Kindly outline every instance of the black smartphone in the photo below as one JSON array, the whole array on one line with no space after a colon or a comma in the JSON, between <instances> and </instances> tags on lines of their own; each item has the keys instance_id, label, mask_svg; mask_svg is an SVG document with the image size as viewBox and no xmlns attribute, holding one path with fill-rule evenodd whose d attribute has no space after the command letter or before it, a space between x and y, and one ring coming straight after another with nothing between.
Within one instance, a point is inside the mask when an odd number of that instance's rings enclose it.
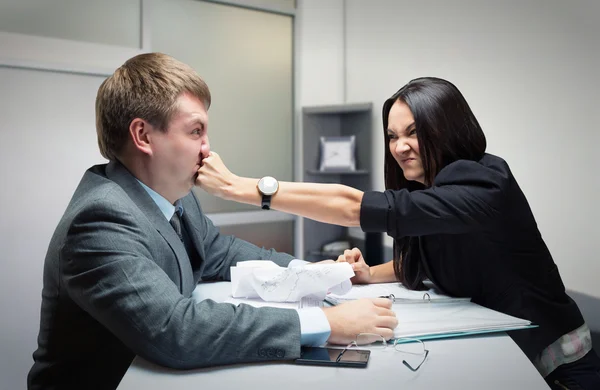
<instances>
[{"instance_id":1,"label":"black smartphone","mask_svg":"<svg viewBox=\"0 0 600 390\"><path fill-rule=\"evenodd\" d=\"M344 353L339 361L336 361L343 349L338 349L322 347L302 347L301 352L301 357L294 361L298 364L315 365L338 366L364 368L367 366L370 354L370 350L349 349Z\"/></svg>"}]
</instances>

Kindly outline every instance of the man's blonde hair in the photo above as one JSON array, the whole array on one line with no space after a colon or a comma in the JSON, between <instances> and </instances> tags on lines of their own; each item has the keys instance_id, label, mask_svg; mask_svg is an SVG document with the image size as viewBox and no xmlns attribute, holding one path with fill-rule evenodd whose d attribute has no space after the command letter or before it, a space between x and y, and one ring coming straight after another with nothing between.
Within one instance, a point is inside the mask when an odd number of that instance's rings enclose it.
<instances>
[{"instance_id":1,"label":"man's blonde hair","mask_svg":"<svg viewBox=\"0 0 600 390\"><path fill-rule=\"evenodd\" d=\"M168 123L177 109L176 99L183 93L187 92L204 102L207 111L211 102L211 95L208 87L201 77L189 66L167 55L160 53L149 53L135 56L127 61L102 83L98 91L96 99L96 126L99 148L102 155L109 160L114 160L118 157L129 137L129 127L132 120L136 118L141 118L163 131L167 131Z\"/></svg>"}]
</instances>

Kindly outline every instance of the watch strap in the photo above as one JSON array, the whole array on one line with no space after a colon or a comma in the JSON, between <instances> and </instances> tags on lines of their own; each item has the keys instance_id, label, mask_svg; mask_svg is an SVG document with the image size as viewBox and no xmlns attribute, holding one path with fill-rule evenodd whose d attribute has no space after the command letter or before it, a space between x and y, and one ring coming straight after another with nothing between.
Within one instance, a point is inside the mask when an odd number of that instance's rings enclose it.
<instances>
[{"instance_id":1,"label":"watch strap","mask_svg":"<svg viewBox=\"0 0 600 390\"><path fill-rule=\"evenodd\" d=\"M270 206L272 195L267 195L263 194L262 197L261 208L265 210L270 210Z\"/></svg>"}]
</instances>

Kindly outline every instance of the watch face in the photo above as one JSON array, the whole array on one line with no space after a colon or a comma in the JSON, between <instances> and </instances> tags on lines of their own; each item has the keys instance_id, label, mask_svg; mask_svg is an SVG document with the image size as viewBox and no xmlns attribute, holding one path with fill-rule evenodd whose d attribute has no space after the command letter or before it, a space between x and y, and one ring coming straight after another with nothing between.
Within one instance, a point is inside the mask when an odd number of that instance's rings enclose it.
<instances>
[{"instance_id":1,"label":"watch face","mask_svg":"<svg viewBox=\"0 0 600 390\"><path fill-rule=\"evenodd\" d=\"M278 182L274 177L266 176L262 178L261 178L258 183L258 188L262 194L267 195L272 195L277 192L278 188Z\"/></svg>"}]
</instances>

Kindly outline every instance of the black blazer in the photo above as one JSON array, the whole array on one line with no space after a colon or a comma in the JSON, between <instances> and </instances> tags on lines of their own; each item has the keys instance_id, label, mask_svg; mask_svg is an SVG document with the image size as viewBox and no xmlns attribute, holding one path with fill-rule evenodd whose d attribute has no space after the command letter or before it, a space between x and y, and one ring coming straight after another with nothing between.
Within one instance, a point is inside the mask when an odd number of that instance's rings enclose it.
<instances>
[{"instance_id":1,"label":"black blazer","mask_svg":"<svg viewBox=\"0 0 600 390\"><path fill-rule=\"evenodd\" d=\"M431 188L409 192L407 189L365 193L361 208L361 227L366 232L386 232L393 238L411 237L410 249L405 262L422 266L430 280L441 290L453 296L470 297L476 303L504 313L532 321L539 328L508 333L531 360L559 337L581 326L584 320L576 304L566 293L556 265L542 238L528 203L505 161L487 153L480 161L459 160L443 168L436 177Z\"/></svg>"}]
</instances>

